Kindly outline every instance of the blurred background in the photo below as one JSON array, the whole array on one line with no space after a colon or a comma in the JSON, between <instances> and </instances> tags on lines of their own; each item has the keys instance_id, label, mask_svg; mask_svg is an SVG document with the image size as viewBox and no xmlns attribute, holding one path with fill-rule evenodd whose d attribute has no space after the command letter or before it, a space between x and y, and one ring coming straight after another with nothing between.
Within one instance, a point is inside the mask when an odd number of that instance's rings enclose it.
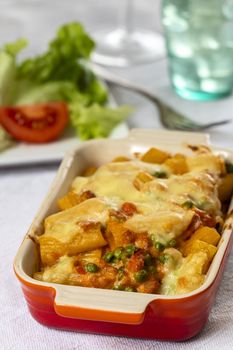
<instances>
[{"instance_id":1,"label":"blurred background","mask_svg":"<svg viewBox=\"0 0 233 350\"><path fill-rule=\"evenodd\" d=\"M68 0L64 1L54 0L0 0L0 44L13 40L19 37L26 37L30 41L30 45L21 56L43 51L56 30L61 24L72 21L80 21L88 32L94 37L102 26L117 27L122 18L126 0ZM198 121L206 122L232 118L233 99L231 95L225 98L213 101L199 102L186 100L178 96L173 90L169 80L166 53L160 52L158 57L148 62L130 66L126 68L108 67L112 71L148 89L182 113ZM134 116L129 121L130 127L162 127L157 117L155 108L151 103L140 96L119 88L113 88L114 94L118 102L132 104L135 108ZM162 36L163 32L161 21L161 8L162 2L158 0L133 0L133 13L131 17L131 26L150 30ZM213 129L210 133L216 144L220 144L224 137L225 144L231 146L231 130L220 126L217 130ZM214 2L222 2L219 0L210 0ZM229 0L223 0L230 4Z\"/></svg>"},{"instance_id":2,"label":"blurred background","mask_svg":"<svg viewBox=\"0 0 233 350\"><path fill-rule=\"evenodd\" d=\"M93 33L98 29L106 25L112 28L117 25L121 19L121 15L125 5L125 0L97 0L68 0L64 1L58 0L0 0L0 43L4 43L9 40L14 40L16 36L27 36L31 42L31 48L38 50L43 48L61 23L72 21L78 21L82 22L89 33ZM160 18L160 0L134 0L134 24L155 31L161 32L162 28Z\"/></svg>"}]
</instances>

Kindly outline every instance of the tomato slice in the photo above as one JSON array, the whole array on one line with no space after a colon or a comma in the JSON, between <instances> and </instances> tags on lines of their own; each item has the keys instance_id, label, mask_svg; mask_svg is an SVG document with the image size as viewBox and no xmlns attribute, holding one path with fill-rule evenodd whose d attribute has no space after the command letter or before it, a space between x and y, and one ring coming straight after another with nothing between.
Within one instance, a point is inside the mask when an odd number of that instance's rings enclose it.
<instances>
[{"instance_id":1,"label":"tomato slice","mask_svg":"<svg viewBox=\"0 0 233 350\"><path fill-rule=\"evenodd\" d=\"M15 139L32 143L42 143L51 141L59 137L68 123L68 109L66 103L58 101L60 102L52 102L41 104L30 105L10 107L0 107L0 123Z\"/></svg>"}]
</instances>

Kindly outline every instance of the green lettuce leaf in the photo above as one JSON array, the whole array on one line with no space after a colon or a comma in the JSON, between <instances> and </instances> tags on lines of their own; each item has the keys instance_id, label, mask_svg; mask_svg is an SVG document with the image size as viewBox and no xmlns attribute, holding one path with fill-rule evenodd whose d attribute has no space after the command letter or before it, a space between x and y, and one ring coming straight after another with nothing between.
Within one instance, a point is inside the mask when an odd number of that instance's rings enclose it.
<instances>
[{"instance_id":1,"label":"green lettuce leaf","mask_svg":"<svg viewBox=\"0 0 233 350\"><path fill-rule=\"evenodd\" d=\"M55 39L50 42L48 46L48 50L43 54L39 55L34 58L24 60L19 66L17 70L20 78L31 80L38 83L41 83L53 80L67 80L76 82L79 87L83 84L88 84L90 80L94 79L94 75L89 72L90 77L87 76L87 72L80 60L83 59L88 59L94 47L94 43L93 41L84 30L81 24L75 22L64 25L57 32Z\"/></svg>"},{"instance_id":2,"label":"green lettuce leaf","mask_svg":"<svg viewBox=\"0 0 233 350\"><path fill-rule=\"evenodd\" d=\"M28 44L27 40L23 38L21 38L12 43L8 43L4 45L3 50L6 53L10 55L14 58L16 58L16 57Z\"/></svg>"},{"instance_id":3,"label":"green lettuce leaf","mask_svg":"<svg viewBox=\"0 0 233 350\"><path fill-rule=\"evenodd\" d=\"M9 100L12 93L12 87L14 83L15 71L15 61L13 57L9 54L3 51L0 51L0 105L4 105L7 104L8 100Z\"/></svg>"},{"instance_id":4,"label":"green lettuce leaf","mask_svg":"<svg viewBox=\"0 0 233 350\"><path fill-rule=\"evenodd\" d=\"M112 129L125 118L130 113L131 109L125 106L117 109L113 109L106 106L108 95L106 87L95 75L88 67L88 60L95 45L93 41L85 31L80 23L73 22L64 25L58 30L56 36L49 44L46 52L31 58L26 59L19 63L17 56L20 52L28 43L25 39L20 39L14 42L4 45L0 52L0 105L20 105L41 103L45 103L51 101L63 101L67 102L70 114L70 121L76 131L77 135L83 139L102 137L108 136Z\"/></svg>"},{"instance_id":5,"label":"green lettuce leaf","mask_svg":"<svg viewBox=\"0 0 233 350\"><path fill-rule=\"evenodd\" d=\"M35 85L31 82L27 80L21 80L16 82L14 90L13 97L14 105L20 105L41 103L45 103L51 101L64 101L68 102L72 100L77 98L83 105L83 103L87 104L89 100L86 96L78 92L75 86L72 82L66 81L56 81L48 82L43 84Z\"/></svg>"},{"instance_id":6,"label":"green lettuce leaf","mask_svg":"<svg viewBox=\"0 0 233 350\"><path fill-rule=\"evenodd\" d=\"M122 106L118 108L114 109L109 107L103 107L97 104L94 104L89 107L84 107L79 104L74 102L70 104L70 115L71 123L80 139L85 140L94 138L98 138L107 137L111 131L115 126L121 122L132 112L132 108L128 106Z\"/></svg>"}]
</instances>

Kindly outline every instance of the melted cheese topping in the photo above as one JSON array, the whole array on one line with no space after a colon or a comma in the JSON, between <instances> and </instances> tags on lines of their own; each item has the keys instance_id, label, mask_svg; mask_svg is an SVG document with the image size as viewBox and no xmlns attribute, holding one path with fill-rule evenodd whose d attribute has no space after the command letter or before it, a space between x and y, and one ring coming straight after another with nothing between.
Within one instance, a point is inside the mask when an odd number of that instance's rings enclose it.
<instances>
[{"instance_id":1,"label":"melted cheese topping","mask_svg":"<svg viewBox=\"0 0 233 350\"><path fill-rule=\"evenodd\" d=\"M69 279L71 274L75 273L75 269L74 265L75 261L75 257L62 256L58 261L57 263L50 267L45 267L42 272L38 272L34 274L34 278L45 281L46 282L51 282L56 283L65 284L69 283Z\"/></svg>"},{"instance_id":2,"label":"melted cheese topping","mask_svg":"<svg viewBox=\"0 0 233 350\"><path fill-rule=\"evenodd\" d=\"M53 237L60 241L60 242L67 243L71 242L78 233L83 233L82 226L79 225L80 222L100 222L104 224L108 218L108 207L106 203L96 198L93 198L83 202L76 206L68 210L63 211L50 216L45 219L45 232L43 236Z\"/></svg>"},{"instance_id":3,"label":"melted cheese topping","mask_svg":"<svg viewBox=\"0 0 233 350\"><path fill-rule=\"evenodd\" d=\"M72 183L72 191L79 195L86 191L91 191L96 197L87 200L71 208L50 216L45 221L45 232L42 237L52 238L57 240L68 256L61 256L52 267L43 267L43 271L35 274L35 278L58 283L73 283L68 277L76 274L74 266L76 258L71 255L82 252L83 255L95 248L94 261L99 261L101 257L101 248L108 243L102 234L100 229L89 233L84 230L80 222L92 222L107 226L110 219L111 211L120 211L126 201L134 204L136 211L124 219L120 226L114 226L116 231L111 234L120 236L127 231L138 234L145 233L149 236L153 236L155 240L165 246L169 246L169 242L175 238L179 238L189 227L195 215L194 210L183 207L184 202L190 201L194 203L196 207L200 208L204 207L205 212L214 217L221 215L220 204L217 193L218 175L223 172L223 165L221 159L209 153L186 158L188 172L181 175L176 175L165 165L147 163L137 160L122 162L112 162L99 167L94 174L88 177L77 176ZM161 294L179 294L188 292L197 288L203 283L205 276L203 271L208 261L208 254L203 251L192 254L184 258L179 250L172 248L166 248L163 253L168 257L163 270L164 275L160 290ZM158 178L152 175L159 172L165 172L169 178ZM59 255L59 251L54 251L51 244L49 254ZM144 173L144 177L138 177L140 173ZM78 248L83 244L83 250Z\"/></svg>"},{"instance_id":4,"label":"melted cheese topping","mask_svg":"<svg viewBox=\"0 0 233 350\"><path fill-rule=\"evenodd\" d=\"M173 267L172 269L168 270L162 282L161 291L160 289L161 294L170 295L174 295L187 293L192 291L196 289L201 286L204 281L205 277L203 270L208 260L208 255L206 251L201 251L194 254L191 254L185 258L181 259L177 266Z\"/></svg>"},{"instance_id":5,"label":"melted cheese topping","mask_svg":"<svg viewBox=\"0 0 233 350\"><path fill-rule=\"evenodd\" d=\"M135 186L134 181L136 177L142 170L146 170L149 174L153 174L157 171L164 171L165 167L159 165L149 164L138 161L131 162L111 163L102 166L97 170L95 174L83 180L83 177L77 177L72 184L72 189L78 193L88 190L92 192L98 197L113 206L119 207L121 203L125 201L134 202L137 206L145 202L152 213L162 212L161 215L164 219L170 210L176 212L179 204L179 214L170 214L172 220L178 218L185 223L181 228L181 230L187 227L186 223L191 221L191 214L181 208L181 206L185 201L190 200L198 204L208 203L205 210L213 215L219 215L220 211L220 202L217 195L216 179L216 175L209 172L197 171L190 172L181 176L170 175L168 179L160 179L155 177L152 181L144 182L139 191ZM143 219L141 217L134 220L137 221Z\"/></svg>"},{"instance_id":6,"label":"melted cheese topping","mask_svg":"<svg viewBox=\"0 0 233 350\"><path fill-rule=\"evenodd\" d=\"M199 154L194 157L187 157L187 162L189 170L190 171L210 171L215 173L219 175L220 174L224 173L225 168L223 159L220 157L215 155L210 152L206 152L208 153Z\"/></svg>"},{"instance_id":7,"label":"melted cheese topping","mask_svg":"<svg viewBox=\"0 0 233 350\"><path fill-rule=\"evenodd\" d=\"M136 203L139 213L134 215L125 222L125 227L135 232L147 232L154 235L158 237L158 241L165 244L170 240L180 235L189 225L194 214L192 210L188 211L181 208L177 206L172 203L167 203L159 202L154 205L152 203L148 204L142 204Z\"/></svg>"},{"instance_id":8,"label":"melted cheese topping","mask_svg":"<svg viewBox=\"0 0 233 350\"><path fill-rule=\"evenodd\" d=\"M161 179L145 183L145 184L142 190L147 192L148 191L155 195L159 198L165 201L169 201L180 205L186 201L191 200L196 203L200 205L205 202L208 202L208 208L204 208L209 212L214 215L218 215L220 212L220 202L217 195L217 186L216 188L217 181L216 177L212 174L203 171L199 172L194 172L188 173L181 176L172 176L166 180Z\"/></svg>"}]
</instances>

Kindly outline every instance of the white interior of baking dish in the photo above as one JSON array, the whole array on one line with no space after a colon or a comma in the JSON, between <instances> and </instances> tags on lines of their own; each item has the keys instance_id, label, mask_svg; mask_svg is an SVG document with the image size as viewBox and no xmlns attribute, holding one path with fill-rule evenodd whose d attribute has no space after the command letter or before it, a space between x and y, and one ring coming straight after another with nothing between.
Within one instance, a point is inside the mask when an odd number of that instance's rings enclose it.
<instances>
[{"instance_id":1,"label":"white interior of baking dish","mask_svg":"<svg viewBox=\"0 0 233 350\"><path fill-rule=\"evenodd\" d=\"M136 314L143 313L150 302L156 299L178 299L188 297L201 292L208 288L214 281L230 239L232 222L232 217L227 218L226 226L219 244L219 247L207 275L205 283L199 288L191 293L175 296L166 296L162 295L137 293L72 286L41 282L36 280L31 277L36 268L37 256L35 245L28 235L33 236L43 233L43 224L44 218L58 210L56 201L67 192L72 181L77 175L81 173L89 166L98 166L107 162L120 155L131 156L136 152L143 152L152 146L158 147L171 153L182 152L186 154L192 152L187 148L187 144L196 145L205 145L209 144L209 138L207 134L190 133L156 130L135 129L131 131L127 138L119 140L97 140L86 142L77 148L67 153L52 184L48 194L41 206L16 256L14 266L16 273L24 280L30 283L40 285L52 287L56 291L55 304L58 305L83 307L81 308ZM233 153L227 150L221 149L214 149L214 151L233 161ZM232 202L229 211L233 208Z\"/></svg>"}]
</instances>

